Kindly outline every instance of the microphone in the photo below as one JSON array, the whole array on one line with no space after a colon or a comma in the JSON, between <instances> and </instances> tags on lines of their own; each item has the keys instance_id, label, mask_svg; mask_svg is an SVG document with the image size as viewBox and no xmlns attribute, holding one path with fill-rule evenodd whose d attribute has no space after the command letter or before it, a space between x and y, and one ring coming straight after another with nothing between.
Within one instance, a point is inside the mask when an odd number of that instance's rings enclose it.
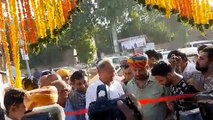
<instances>
[{"instance_id":1,"label":"microphone","mask_svg":"<svg viewBox=\"0 0 213 120\"><path fill-rule=\"evenodd\" d=\"M57 104L53 104L55 105L51 105L40 107L35 108L31 111L32 112L26 113L22 119L23 120L65 120L65 116L64 109L60 106Z\"/></svg>"}]
</instances>

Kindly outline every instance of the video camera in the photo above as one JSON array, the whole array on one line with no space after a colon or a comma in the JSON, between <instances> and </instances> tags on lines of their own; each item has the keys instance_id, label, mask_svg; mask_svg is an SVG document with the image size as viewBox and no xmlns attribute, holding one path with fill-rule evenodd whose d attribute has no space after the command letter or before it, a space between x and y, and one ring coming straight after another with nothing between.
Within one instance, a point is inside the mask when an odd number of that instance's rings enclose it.
<instances>
[{"instance_id":1,"label":"video camera","mask_svg":"<svg viewBox=\"0 0 213 120\"><path fill-rule=\"evenodd\" d=\"M115 99L108 99L107 94L106 86L104 85L99 85L97 88L97 94L96 92L97 97L96 101L91 103L90 102L88 114L90 120L126 120L126 118L122 111L118 108L117 103L117 101L121 100L124 103L132 110L134 111L134 115L136 119L136 120L140 120L142 119L142 115L141 114L135 105L130 98L130 97L119 98ZM98 94L102 92L103 90L105 94L104 96L101 96Z\"/></svg>"},{"instance_id":2,"label":"video camera","mask_svg":"<svg viewBox=\"0 0 213 120\"><path fill-rule=\"evenodd\" d=\"M213 88L212 90L208 90L208 91L201 92L195 95L194 98L199 105L199 107L203 120L213 120Z\"/></svg>"},{"instance_id":3,"label":"video camera","mask_svg":"<svg viewBox=\"0 0 213 120\"><path fill-rule=\"evenodd\" d=\"M24 120L65 120L65 116L64 111L62 107L56 104L52 105L50 105L36 108L32 109L34 110L30 112L25 114L23 118L21 119Z\"/></svg>"}]
</instances>

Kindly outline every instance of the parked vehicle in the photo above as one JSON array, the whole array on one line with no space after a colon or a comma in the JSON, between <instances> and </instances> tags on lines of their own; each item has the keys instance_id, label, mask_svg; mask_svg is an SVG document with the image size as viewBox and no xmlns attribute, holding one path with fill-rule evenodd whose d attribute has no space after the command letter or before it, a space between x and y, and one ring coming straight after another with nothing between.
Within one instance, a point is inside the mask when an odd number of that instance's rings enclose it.
<instances>
[{"instance_id":1,"label":"parked vehicle","mask_svg":"<svg viewBox=\"0 0 213 120\"><path fill-rule=\"evenodd\" d=\"M186 54L187 58L192 62L195 62L196 61L198 52L197 51L197 47L188 47L186 48L179 48L178 50Z\"/></svg>"},{"instance_id":2,"label":"parked vehicle","mask_svg":"<svg viewBox=\"0 0 213 120\"><path fill-rule=\"evenodd\" d=\"M188 42L183 46L186 47L198 47L204 44L207 45L213 45L213 40L202 40L200 41Z\"/></svg>"},{"instance_id":3,"label":"parked vehicle","mask_svg":"<svg viewBox=\"0 0 213 120\"><path fill-rule=\"evenodd\" d=\"M161 52L161 53L163 57L162 60L166 61L167 62L168 62L167 57L170 51L165 51Z\"/></svg>"}]
</instances>

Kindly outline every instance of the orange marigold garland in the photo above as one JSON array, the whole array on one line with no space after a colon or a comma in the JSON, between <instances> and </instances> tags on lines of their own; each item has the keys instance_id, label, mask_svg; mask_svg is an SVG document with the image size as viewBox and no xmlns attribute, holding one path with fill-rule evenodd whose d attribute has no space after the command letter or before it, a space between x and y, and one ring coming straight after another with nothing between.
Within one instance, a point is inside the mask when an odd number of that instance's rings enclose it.
<instances>
[{"instance_id":1,"label":"orange marigold garland","mask_svg":"<svg viewBox=\"0 0 213 120\"><path fill-rule=\"evenodd\" d=\"M38 6L37 6L39 14L38 13L39 17L37 18L39 18L38 22L39 22L41 29L40 27L41 31L40 30L41 33L41 38L45 38L47 36L46 29L46 24L45 26L46 23L45 18L46 20L45 13L46 15L45 6L43 0L38 0L37 3Z\"/></svg>"},{"instance_id":2,"label":"orange marigold garland","mask_svg":"<svg viewBox=\"0 0 213 120\"><path fill-rule=\"evenodd\" d=\"M70 1L68 0L63 0L62 3L63 15L66 23L68 20L68 14L69 10L68 12L69 8L69 5L68 7L67 1Z\"/></svg>"},{"instance_id":3,"label":"orange marigold garland","mask_svg":"<svg viewBox=\"0 0 213 120\"><path fill-rule=\"evenodd\" d=\"M79 0L71 0L71 10L75 9L77 5L78 1Z\"/></svg>"},{"instance_id":4,"label":"orange marigold garland","mask_svg":"<svg viewBox=\"0 0 213 120\"><path fill-rule=\"evenodd\" d=\"M22 7L22 12L23 16L22 14L23 17L20 24L21 24L23 32L22 35L23 33L24 43L24 47L25 53L29 54L28 53L28 45L30 37L29 39L29 33L27 21L27 17L26 19L27 15L26 10L24 4L24 0L20 0L21 5L20 8L21 9Z\"/></svg>"},{"instance_id":5,"label":"orange marigold garland","mask_svg":"<svg viewBox=\"0 0 213 120\"><path fill-rule=\"evenodd\" d=\"M23 0L19 0L17 3L18 14L19 18L19 23L20 37L22 41L20 41L24 43L22 47L24 48L25 53L29 53L28 52L27 46L28 48L27 43L27 33L26 33L24 17L25 16L24 9L21 10L21 5L19 4L22 4Z\"/></svg>"},{"instance_id":6,"label":"orange marigold garland","mask_svg":"<svg viewBox=\"0 0 213 120\"><path fill-rule=\"evenodd\" d=\"M210 3L213 0L140 0L137 2L144 4L148 10L155 9L159 10L160 11L164 14L165 14L167 18L170 18L172 12L173 14L178 12L178 21L184 22L196 27L197 28L201 31L205 30L204 29L204 28L208 28L213 25L213 10L211 10Z\"/></svg>"},{"instance_id":7,"label":"orange marigold garland","mask_svg":"<svg viewBox=\"0 0 213 120\"><path fill-rule=\"evenodd\" d=\"M35 22L33 19L33 17L31 12L32 8L31 10L32 7L30 7L29 0L24 0L24 5L26 12L26 16L27 14L26 19L27 22L26 22L28 26L28 32L30 44L34 44L37 43L37 37L38 35L37 34ZM31 2L36 1L34 0ZM32 6L32 3L31 4Z\"/></svg>"},{"instance_id":8,"label":"orange marigold garland","mask_svg":"<svg viewBox=\"0 0 213 120\"><path fill-rule=\"evenodd\" d=\"M46 0L46 3L49 3L47 4L46 5L46 8L48 12L47 13L47 29L48 29L50 33L50 37L53 38L54 37L53 33L54 27L54 13L53 4L52 0Z\"/></svg>"},{"instance_id":9,"label":"orange marigold garland","mask_svg":"<svg viewBox=\"0 0 213 120\"><path fill-rule=\"evenodd\" d=\"M4 16L2 5L1 1L0 3L0 27L1 33L0 31L1 40L3 47L6 60L6 65L9 73L10 83L12 87L15 87L15 82L12 75L12 71L10 65L10 56L9 52L8 43L6 37L5 21Z\"/></svg>"},{"instance_id":10,"label":"orange marigold garland","mask_svg":"<svg viewBox=\"0 0 213 120\"><path fill-rule=\"evenodd\" d=\"M32 0L31 3L33 9L36 26L37 32L39 38L43 38L42 34L41 23L40 25L39 11L38 5L36 1L37 0Z\"/></svg>"},{"instance_id":11,"label":"orange marigold garland","mask_svg":"<svg viewBox=\"0 0 213 120\"><path fill-rule=\"evenodd\" d=\"M16 0L10 0L9 4L10 8L11 17L13 20L11 25L13 32L11 39L11 45L13 58L13 62L16 70L16 87L18 88L22 88L21 75L20 65L20 61L19 42L20 39L19 36L20 38L19 34L20 36L18 25L19 25L18 20L17 13Z\"/></svg>"},{"instance_id":12,"label":"orange marigold garland","mask_svg":"<svg viewBox=\"0 0 213 120\"><path fill-rule=\"evenodd\" d=\"M1 15L0 16L0 23L1 21L0 28L5 32L1 32L2 40L3 45L6 57L6 62L9 72L11 83L13 87L21 88L22 86L21 82L20 59L20 40L24 40L24 49L27 54L28 52L28 44L33 44L38 43L38 38L42 39L47 37L49 40L49 37L53 39L57 37L56 35L62 31L59 29L64 29L67 25L68 19L70 12L76 7L78 0L45 0L47 1L39 0L6 0L5 8L6 10L7 19L4 19L4 15L3 11L2 2L0 2ZM10 64L10 63L12 61L16 70L16 83L13 79ZM6 32L4 22L7 23L8 33L7 35ZM12 58L10 59L9 53L11 48ZM8 37L10 41L10 48L9 50L9 45L7 42Z\"/></svg>"},{"instance_id":13,"label":"orange marigold garland","mask_svg":"<svg viewBox=\"0 0 213 120\"><path fill-rule=\"evenodd\" d=\"M63 13L62 1L60 0L58 2L58 11L59 23L60 23L58 27L60 30L62 27L65 23L65 19Z\"/></svg>"}]
</instances>

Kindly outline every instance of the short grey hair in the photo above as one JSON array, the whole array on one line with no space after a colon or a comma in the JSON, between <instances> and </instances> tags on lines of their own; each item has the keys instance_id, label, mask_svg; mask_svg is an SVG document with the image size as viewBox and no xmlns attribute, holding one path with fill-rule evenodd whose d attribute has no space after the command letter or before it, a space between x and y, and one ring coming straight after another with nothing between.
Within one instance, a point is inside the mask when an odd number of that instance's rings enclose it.
<instances>
[{"instance_id":1,"label":"short grey hair","mask_svg":"<svg viewBox=\"0 0 213 120\"><path fill-rule=\"evenodd\" d=\"M112 65L114 67L113 63L108 59L104 59L100 61L97 65L97 69L98 71L104 69L108 63L109 64Z\"/></svg>"}]
</instances>

